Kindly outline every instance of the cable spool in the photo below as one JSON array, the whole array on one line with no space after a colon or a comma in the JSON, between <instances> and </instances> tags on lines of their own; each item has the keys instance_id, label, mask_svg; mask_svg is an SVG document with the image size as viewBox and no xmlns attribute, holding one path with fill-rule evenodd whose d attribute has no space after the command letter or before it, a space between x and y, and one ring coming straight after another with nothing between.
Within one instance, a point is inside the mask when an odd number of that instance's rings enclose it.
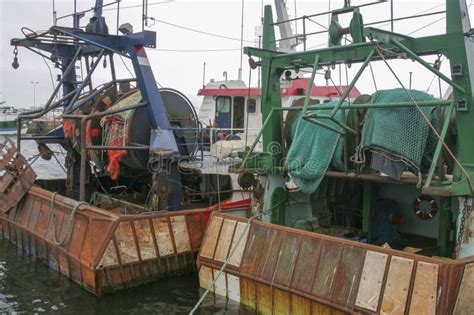
<instances>
[{"instance_id":1,"label":"cable spool","mask_svg":"<svg viewBox=\"0 0 474 315\"><path fill-rule=\"evenodd\" d=\"M435 200L431 197L427 195L421 195L415 199L413 206L413 210L416 215L421 219L424 220L429 220L433 219L436 215L438 210L438 206ZM429 211L424 211L421 207L421 203L423 202L428 202L431 206L431 210Z\"/></svg>"},{"instance_id":2,"label":"cable spool","mask_svg":"<svg viewBox=\"0 0 474 315\"><path fill-rule=\"evenodd\" d=\"M119 146L142 145L149 145L150 141L151 127L148 112L146 107L119 113L114 115L106 116L101 120L102 134L104 145ZM192 155L196 149L199 135L197 114L191 102L180 92L176 90L168 88L163 88L159 90L171 126L174 130L176 141L184 145L178 145L181 157ZM108 159L108 171L112 174L113 178L117 178L119 171L121 176L136 175L148 173L149 152L146 150L116 150L114 151L107 151ZM142 100L141 92L137 90L128 93L110 107L111 110L140 103Z\"/></svg>"}]
</instances>

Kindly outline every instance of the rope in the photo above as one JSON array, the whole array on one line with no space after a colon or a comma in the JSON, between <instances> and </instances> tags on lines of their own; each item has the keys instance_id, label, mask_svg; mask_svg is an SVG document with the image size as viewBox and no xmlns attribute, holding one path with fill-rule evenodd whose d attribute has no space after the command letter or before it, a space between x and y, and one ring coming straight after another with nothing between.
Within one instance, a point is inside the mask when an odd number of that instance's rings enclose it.
<instances>
[{"instance_id":1,"label":"rope","mask_svg":"<svg viewBox=\"0 0 474 315\"><path fill-rule=\"evenodd\" d=\"M371 64L369 61L369 67L370 69L373 82L374 83L375 91L379 91L378 90L376 82L374 72Z\"/></svg>"},{"instance_id":2,"label":"rope","mask_svg":"<svg viewBox=\"0 0 474 315\"><path fill-rule=\"evenodd\" d=\"M56 228L57 224L56 220L56 216L55 199L58 192L54 192L52 195L51 200L52 217L53 229L53 240L55 244L55 245L60 246L64 244L65 242L69 240L72 230L75 214L80 206L86 204L86 205L89 203L85 202L79 202L74 206L68 219L66 230L66 232L62 239L63 240L58 241L57 238L57 233Z\"/></svg>"},{"instance_id":3,"label":"rope","mask_svg":"<svg viewBox=\"0 0 474 315\"><path fill-rule=\"evenodd\" d=\"M459 161L454 154L441 137L441 136L436 129L431 123L429 118L425 114L422 110L409 91L407 90L402 82L389 64L383 55L381 48L378 43L371 38L371 41L377 53L381 58L400 85L407 94L418 110L427 123L430 128L451 157L453 158L454 162L458 165L465 176L471 190L473 192L473 187L471 179L469 174Z\"/></svg>"},{"instance_id":4,"label":"rope","mask_svg":"<svg viewBox=\"0 0 474 315\"><path fill-rule=\"evenodd\" d=\"M244 236L254 220L267 214L270 214L273 209L283 204L287 199L283 199L282 201L273 207L259 214L253 216L248 220L244 230L238 240L234 247L229 254L229 255L223 264L214 280L209 283L208 287L204 293L193 308L189 314L191 315L194 314L199 307L207 296L221 275L228 264L229 260L232 258Z\"/></svg>"}]
</instances>

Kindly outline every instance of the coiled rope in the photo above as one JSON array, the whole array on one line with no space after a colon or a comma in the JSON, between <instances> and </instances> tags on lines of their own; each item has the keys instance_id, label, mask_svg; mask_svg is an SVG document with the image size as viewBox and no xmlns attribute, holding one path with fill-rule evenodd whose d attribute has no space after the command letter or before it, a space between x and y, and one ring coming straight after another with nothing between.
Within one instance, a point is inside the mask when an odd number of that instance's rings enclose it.
<instances>
[{"instance_id":1,"label":"coiled rope","mask_svg":"<svg viewBox=\"0 0 474 315\"><path fill-rule=\"evenodd\" d=\"M73 223L75 218L75 214L81 205L88 205L88 203L86 202L79 202L74 206L68 219L67 225L65 233L60 241L57 240L57 230L56 214L55 199L58 192L54 192L52 195L51 200L52 217L53 231L53 240L55 244L55 245L60 246L64 244L64 243L68 241L71 235Z\"/></svg>"}]
</instances>

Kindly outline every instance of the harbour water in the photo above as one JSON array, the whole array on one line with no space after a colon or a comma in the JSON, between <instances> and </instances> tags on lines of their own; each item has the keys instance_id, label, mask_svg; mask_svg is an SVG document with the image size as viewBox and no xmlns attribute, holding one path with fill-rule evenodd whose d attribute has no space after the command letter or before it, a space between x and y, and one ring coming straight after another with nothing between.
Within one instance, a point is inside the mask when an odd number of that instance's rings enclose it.
<instances>
[{"instance_id":1,"label":"harbour water","mask_svg":"<svg viewBox=\"0 0 474 315\"><path fill-rule=\"evenodd\" d=\"M167 280L163 280L134 288L120 291L97 298L93 295L85 291L67 278L48 268L44 263L18 251L14 246L7 241L0 240L0 314L21 314L44 313L73 314L187 314L194 307L202 292L199 288L197 274L184 276ZM252 314L253 312L235 302L229 301L222 297L209 294L200 309L198 314ZM41 178L64 177L64 173L56 160L45 161L38 159L32 166ZM37 153L36 144L31 141L23 141L22 146L22 152L26 158L31 158ZM60 162L65 163L60 146L50 146L57 154ZM0 135L0 141L4 140Z\"/></svg>"}]
</instances>

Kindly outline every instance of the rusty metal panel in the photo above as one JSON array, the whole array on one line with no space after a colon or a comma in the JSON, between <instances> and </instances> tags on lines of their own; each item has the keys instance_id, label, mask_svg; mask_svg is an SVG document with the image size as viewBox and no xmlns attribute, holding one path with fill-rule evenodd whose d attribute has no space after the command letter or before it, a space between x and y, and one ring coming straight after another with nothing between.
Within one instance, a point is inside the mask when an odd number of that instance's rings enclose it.
<instances>
[{"instance_id":1,"label":"rusty metal panel","mask_svg":"<svg viewBox=\"0 0 474 315\"><path fill-rule=\"evenodd\" d=\"M0 194L3 194L8 187L12 184L15 179L14 175L8 172L4 172L6 173L0 178Z\"/></svg>"},{"instance_id":2,"label":"rusty metal panel","mask_svg":"<svg viewBox=\"0 0 474 315\"><path fill-rule=\"evenodd\" d=\"M43 240L45 239L37 238L36 237L35 243L36 241L36 245L37 257L46 262L47 262L47 255L46 242Z\"/></svg>"},{"instance_id":3,"label":"rusty metal panel","mask_svg":"<svg viewBox=\"0 0 474 315\"><path fill-rule=\"evenodd\" d=\"M132 232L131 223L128 221L120 222L116 229L115 233L115 237L117 241L117 245L119 249L119 253L122 263L129 263L138 261L138 254L134 239Z\"/></svg>"},{"instance_id":4,"label":"rusty metal panel","mask_svg":"<svg viewBox=\"0 0 474 315\"><path fill-rule=\"evenodd\" d=\"M75 226L82 227L77 229L79 232L83 232L83 234L76 234L76 237L73 242L71 241L69 245L69 249L70 253L79 253L78 256L80 258L81 264L85 264L86 266L91 267L95 265L93 257L92 248L93 246L97 246L96 241L94 236L99 232L97 231L93 231L91 227L91 222L83 224L78 224L78 222L83 221L78 218L77 217ZM104 230L103 234L107 234ZM74 231L72 233L74 236Z\"/></svg>"},{"instance_id":5,"label":"rusty metal panel","mask_svg":"<svg viewBox=\"0 0 474 315\"><path fill-rule=\"evenodd\" d=\"M474 314L474 263L465 265L463 276L461 283L455 306L454 314L458 315L467 314Z\"/></svg>"},{"instance_id":6,"label":"rusty metal panel","mask_svg":"<svg viewBox=\"0 0 474 315\"><path fill-rule=\"evenodd\" d=\"M69 278L70 276L69 269L69 265L67 256L62 253L59 252L58 255L58 259L60 272L64 275Z\"/></svg>"},{"instance_id":7,"label":"rusty metal panel","mask_svg":"<svg viewBox=\"0 0 474 315\"><path fill-rule=\"evenodd\" d=\"M36 174L28 164L26 160L17 150L14 142L7 138L0 145L0 213L6 213L16 206L32 186L36 178Z\"/></svg>"},{"instance_id":8,"label":"rusty metal panel","mask_svg":"<svg viewBox=\"0 0 474 315\"><path fill-rule=\"evenodd\" d=\"M56 271L59 271L59 267L57 257L57 248L53 246L48 244L46 245L47 251L47 263L50 268Z\"/></svg>"},{"instance_id":9,"label":"rusty metal panel","mask_svg":"<svg viewBox=\"0 0 474 315\"><path fill-rule=\"evenodd\" d=\"M296 315L297 314L311 314L311 300L309 300L309 299L293 294L291 296L291 313Z\"/></svg>"},{"instance_id":10,"label":"rusty metal panel","mask_svg":"<svg viewBox=\"0 0 474 315\"><path fill-rule=\"evenodd\" d=\"M291 298L290 293L287 292L276 288L273 289L273 294L274 308L273 313L276 315L285 315L290 314L291 308Z\"/></svg>"},{"instance_id":11,"label":"rusty metal panel","mask_svg":"<svg viewBox=\"0 0 474 315\"><path fill-rule=\"evenodd\" d=\"M240 281L239 277L229 274L227 274L227 290L228 298L232 300L240 303Z\"/></svg>"},{"instance_id":12,"label":"rusty metal panel","mask_svg":"<svg viewBox=\"0 0 474 315\"><path fill-rule=\"evenodd\" d=\"M364 262L365 251L363 249L352 246L346 246L343 250L340 263L338 269L338 275L335 282L333 297L334 302L346 308L352 308L354 305L360 278Z\"/></svg>"},{"instance_id":13,"label":"rusty metal panel","mask_svg":"<svg viewBox=\"0 0 474 315\"><path fill-rule=\"evenodd\" d=\"M225 261L228 255L230 246L234 232L235 224L236 226L236 221L234 220L225 219L223 222L218 242L214 257L214 260L218 261L223 262Z\"/></svg>"},{"instance_id":14,"label":"rusty metal panel","mask_svg":"<svg viewBox=\"0 0 474 315\"><path fill-rule=\"evenodd\" d=\"M196 214L190 214L185 216L187 225L188 233L189 234L192 251L197 251L201 248L202 242L204 235L205 229L205 225L203 221L203 215L200 213Z\"/></svg>"},{"instance_id":15,"label":"rusty metal panel","mask_svg":"<svg viewBox=\"0 0 474 315\"><path fill-rule=\"evenodd\" d=\"M295 270L295 265L298 254L299 247L302 237L292 233L285 233L282 243L278 261L275 274L273 280L273 282L281 285L289 288L293 273L294 268Z\"/></svg>"},{"instance_id":16,"label":"rusty metal panel","mask_svg":"<svg viewBox=\"0 0 474 315\"><path fill-rule=\"evenodd\" d=\"M256 276L258 268L257 264L262 253L265 237L267 230L266 228L258 225L252 225L249 234L246 248L243 255L241 266L241 273L249 275Z\"/></svg>"},{"instance_id":17,"label":"rusty metal panel","mask_svg":"<svg viewBox=\"0 0 474 315\"><path fill-rule=\"evenodd\" d=\"M142 260L157 258L157 253L155 252L155 248L151 229L149 223L148 219L144 219L142 220L134 220L133 223L134 224L138 242L141 256Z\"/></svg>"},{"instance_id":18,"label":"rusty metal panel","mask_svg":"<svg viewBox=\"0 0 474 315\"><path fill-rule=\"evenodd\" d=\"M240 289L241 303L249 307L254 310L256 310L257 306L256 301L257 303L257 295L256 282L245 278L240 278Z\"/></svg>"},{"instance_id":19,"label":"rusty metal panel","mask_svg":"<svg viewBox=\"0 0 474 315\"><path fill-rule=\"evenodd\" d=\"M51 214L49 205L44 202L42 202L40 208L40 212L38 220L38 223L35 228L37 234L45 239L48 228L50 221L50 214Z\"/></svg>"},{"instance_id":20,"label":"rusty metal panel","mask_svg":"<svg viewBox=\"0 0 474 315\"><path fill-rule=\"evenodd\" d=\"M171 239L168 223L166 218L152 218L157 243L159 250L159 254L161 258L166 256L173 255L174 253L173 245Z\"/></svg>"},{"instance_id":21,"label":"rusty metal panel","mask_svg":"<svg viewBox=\"0 0 474 315\"><path fill-rule=\"evenodd\" d=\"M36 246L36 238L32 233L30 236L30 255L35 256L33 257L37 257Z\"/></svg>"},{"instance_id":22,"label":"rusty metal panel","mask_svg":"<svg viewBox=\"0 0 474 315\"><path fill-rule=\"evenodd\" d=\"M273 291L271 287L267 285L259 283L256 284L257 288L257 310L259 314L272 314L273 308Z\"/></svg>"},{"instance_id":23,"label":"rusty metal panel","mask_svg":"<svg viewBox=\"0 0 474 315\"><path fill-rule=\"evenodd\" d=\"M323 241L319 263L317 269L312 292L316 295L323 298L328 299L330 298L331 290L333 286L338 264L342 250L342 245L338 243L329 241Z\"/></svg>"},{"instance_id":24,"label":"rusty metal panel","mask_svg":"<svg viewBox=\"0 0 474 315\"><path fill-rule=\"evenodd\" d=\"M205 266L201 266L199 272L199 277L200 287L207 289L209 287L213 280L213 270L210 268ZM212 286L210 291L213 292L214 292L214 286Z\"/></svg>"},{"instance_id":25,"label":"rusty metal panel","mask_svg":"<svg viewBox=\"0 0 474 315\"><path fill-rule=\"evenodd\" d=\"M409 310L410 314L424 314L428 315L432 314L436 314L437 302L438 271L439 265L420 261L417 264L415 279L411 301Z\"/></svg>"},{"instance_id":26,"label":"rusty metal panel","mask_svg":"<svg viewBox=\"0 0 474 315\"><path fill-rule=\"evenodd\" d=\"M229 265L234 265L232 266L240 267L241 262L244 251L249 233L249 228L247 223L241 222L237 222L233 239L232 240L232 244L229 252L234 254L229 258Z\"/></svg>"},{"instance_id":27,"label":"rusty metal panel","mask_svg":"<svg viewBox=\"0 0 474 315\"><path fill-rule=\"evenodd\" d=\"M26 228L28 224L28 220L29 221L32 208L31 205L31 200L27 197L18 207L18 212L15 219L15 222L19 225Z\"/></svg>"},{"instance_id":28,"label":"rusty metal panel","mask_svg":"<svg viewBox=\"0 0 474 315\"><path fill-rule=\"evenodd\" d=\"M191 252L191 246L188 234L185 218L184 216L170 216L170 220L173 232L174 240L175 240L176 248L177 253Z\"/></svg>"},{"instance_id":29,"label":"rusty metal panel","mask_svg":"<svg viewBox=\"0 0 474 315\"><path fill-rule=\"evenodd\" d=\"M34 231L35 229L36 224L37 224L40 211L40 208L41 204L39 200L31 198L29 195L26 198L29 203L27 204L31 205L31 209L32 208L31 214L27 227L29 231Z\"/></svg>"},{"instance_id":30,"label":"rusty metal panel","mask_svg":"<svg viewBox=\"0 0 474 315\"><path fill-rule=\"evenodd\" d=\"M379 304L379 302L388 256L387 254L371 251L367 251L357 296L356 301L356 306L376 312Z\"/></svg>"},{"instance_id":31,"label":"rusty metal panel","mask_svg":"<svg viewBox=\"0 0 474 315\"><path fill-rule=\"evenodd\" d=\"M201 251L200 256L211 259L214 257L214 254L218 240L221 227L223 221L223 217L213 216L209 227L208 228L207 232Z\"/></svg>"},{"instance_id":32,"label":"rusty metal panel","mask_svg":"<svg viewBox=\"0 0 474 315\"><path fill-rule=\"evenodd\" d=\"M97 267L98 268L100 268L114 266L118 265L119 263L116 251L113 242L113 240L110 240L100 261Z\"/></svg>"},{"instance_id":33,"label":"rusty metal panel","mask_svg":"<svg viewBox=\"0 0 474 315\"><path fill-rule=\"evenodd\" d=\"M281 243L284 233L284 232L274 229L268 229L267 234L265 238L264 246L266 250L259 253L260 257L259 264L260 267L257 276L259 276L263 279L267 281L272 281L275 270L276 265L279 257Z\"/></svg>"},{"instance_id":34,"label":"rusty metal panel","mask_svg":"<svg viewBox=\"0 0 474 315\"><path fill-rule=\"evenodd\" d=\"M98 262L106 245L109 241L113 226L115 220L108 219L102 215L99 217L94 213L87 211L88 215L76 215L74 229L71 236L71 240L75 240L77 242L76 246L82 246L82 243L88 242L88 246L90 247L90 257L87 258L93 260L94 262ZM82 234L83 226L87 226L87 241ZM85 258L85 250L83 250L81 256L81 257ZM78 229L77 238L75 236L75 229Z\"/></svg>"},{"instance_id":35,"label":"rusty metal panel","mask_svg":"<svg viewBox=\"0 0 474 315\"><path fill-rule=\"evenodd\" d=\"M312 305L312 315L330 315L332 314L331 310L332 311L331 307L330 307L326 305L315 302L313 302Z\"/></svg>"},{"instance_id":36,"label":"rusty metal panel","mask_svg":"<svg viewBox=\"0 0 474 315\"><path fill-rule=\"evenodd\" d=\"M414 260L396 256L392 256L389 269L382 302L381 310L381 314L402 315L405 313L407 298L410 286L414 262Z\"/></svg>"}]
</instances>

